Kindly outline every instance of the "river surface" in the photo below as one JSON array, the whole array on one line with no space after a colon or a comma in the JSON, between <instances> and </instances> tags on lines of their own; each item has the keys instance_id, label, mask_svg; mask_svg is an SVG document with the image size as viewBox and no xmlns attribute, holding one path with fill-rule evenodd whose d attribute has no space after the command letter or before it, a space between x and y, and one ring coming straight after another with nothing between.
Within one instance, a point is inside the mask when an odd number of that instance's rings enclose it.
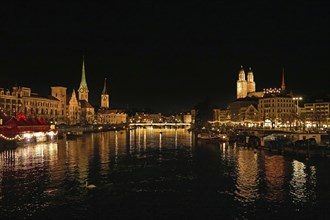
<instances>
[{"instance_id":1,"label":"river surface","mask_svg":"<svg viewBox=\"0 0 330 220\"><path fill-rule=\"evenodd\" d=\"M315 158L307 159L271 153L265 150L257 150L223 144L212 144L196 142L193 134L185 129L165 129L147 127L126 131L114 131L86 134L74 140L61 139L54 143L42 143L20 146L14 149L0 150L0 219L7 219L197 219L289 219L330 219L330 158ZM96 185L95 189L85 188L85 179L90 184Z\"/></svg>"}]
</instances>

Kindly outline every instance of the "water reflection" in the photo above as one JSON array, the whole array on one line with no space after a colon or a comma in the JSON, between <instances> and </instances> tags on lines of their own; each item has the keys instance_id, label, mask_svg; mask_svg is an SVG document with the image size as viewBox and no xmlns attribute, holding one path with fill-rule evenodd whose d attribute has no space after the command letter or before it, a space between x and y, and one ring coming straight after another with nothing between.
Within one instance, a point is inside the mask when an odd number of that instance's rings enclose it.
<instances>
[{"instance_id":1,"label":"water reflection","mask_svg":"<svg viewBox=\"0 0 330 220\"><path fill-rule=\"evenodd\" d=\"M327 171L320 172L320 164L294 160L288 157L236 146L230 146L224 143L218 144L205 144L195 145L194 134L183 128L162 128L143 127L132 130L104 132L87 134L75 140L60 140L56 143L45 143L25 146L0 152L0 216L33 215L36 211L48 209L55 210L69 206L75 217L82 215L91 207L89 201L97 201L101 211L106 212L110 204L122 213L125 209L118 204L127 204L127 201L133 201L130 207L135 207L140 210L153 203L158 202L157 210L161 210L165 213L170 204L177 202L177 211L183 206L196 208L183 213L195 213L200 209L204 209L202 213L216 213L219 209L218 204L226 205L231 214L239 218L247 218L250 211L258 209L267 212L277 212L281 209L295 210L302 207L310 207L320 206L320 198L324 192L330 192ZM99 187L96 193L86 191L83 184L85 179ZM330 169L327 162L321 169ZM316 188L322 183L322 191ZM284 204L284 206L274 204Z\"/></svg>"},{"instance_id":2,"label":"water reflection","mask_svg":"<svg viewBox=\"0 0 330 220\"><path fill-rule=\"evenodd\" d=\"M317 171L315 166L306 166L306 164L302 162L295 160L292 163L292 167L293 171L292 174L292 178L290 182L290 194L294 203L298 204L303 203L305 203L311 200L314 200L316 196L316 185L317 181L316 178Z\"/></svg>"},{"instance_id":3,"label":"water reflection","mask_svg":"<svg viewBox=\"0 0 330 220\"><path fill-rule=\"evenodd\" d=\"M271 200L276 201L280 201L284 199L285 192L283 188L284 187L285 177L285 160L283 156L281 155L272 155L270 156L265 156L265 172L267 191L266 198L271 201Z\"/></svg>"},{"instance_id":4,"label":"water reflection","mask_svg":"<svg viewBox=\"0 0 330 220\"><path fill-rule=\"evenodd\" d=\"M255 157L253 153L252 155L250 150L241 150L238 152L237 165L237 183L236 181L237 192L236 190L237 199L242 202L252 202L259 198L259 191L258 193L259 188L258 183L259 183L258 172L258 166L256 157Z\"/></svg>"}]
</instances>

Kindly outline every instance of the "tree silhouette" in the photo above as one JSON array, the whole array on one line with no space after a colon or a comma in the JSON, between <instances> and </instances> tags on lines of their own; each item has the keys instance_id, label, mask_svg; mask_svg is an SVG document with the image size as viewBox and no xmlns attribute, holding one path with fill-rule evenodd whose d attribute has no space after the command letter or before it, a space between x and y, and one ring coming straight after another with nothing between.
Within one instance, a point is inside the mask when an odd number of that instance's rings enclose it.
<instances>
[{"instance_id":1,"label":"tree silhouette","mask_svg":"<svg viewBox=\"0 0 330 220\"><path fill-rule=\"evenodd\" d=\"M213 116L213 112L210 100L208 97L200 102L195 106L196 113L195 124L197 130L200 131L204 127L208 128L208 121L212 120Z\"/></svg>"}]
</instances>

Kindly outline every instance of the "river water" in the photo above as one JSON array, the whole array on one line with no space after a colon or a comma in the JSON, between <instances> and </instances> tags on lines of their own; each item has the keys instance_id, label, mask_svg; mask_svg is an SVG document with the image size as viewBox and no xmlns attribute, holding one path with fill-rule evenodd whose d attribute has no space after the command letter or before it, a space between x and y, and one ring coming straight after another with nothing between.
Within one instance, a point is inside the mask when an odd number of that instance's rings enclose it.
<instances>
[{"instance_id":1,"label":"river water","mask_svg":"<svg viewBox=\"0 0 330 220\"><path fill-rule=\"evenodd\" d=\"M224 144L212 144L196 142L192 133L183 128L173 129L164 129L148 127L125 131L114 131L86 134L74 140L59 140L55 143L41 143L22 146L12 149L0 151L0 219L92 219L197 219L277 219L281 218L302 219L330 219L330 158L315 158L307 159L271 153L265 150L256 150ZM86 189L85 180L92 184L96 185L96 189Z\"/></svg>"}]
</instances>

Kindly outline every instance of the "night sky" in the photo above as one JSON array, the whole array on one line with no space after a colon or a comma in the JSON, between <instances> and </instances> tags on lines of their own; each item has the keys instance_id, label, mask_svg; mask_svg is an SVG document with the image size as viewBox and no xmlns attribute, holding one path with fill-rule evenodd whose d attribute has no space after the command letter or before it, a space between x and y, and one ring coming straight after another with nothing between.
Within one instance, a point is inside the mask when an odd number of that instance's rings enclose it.
<instances>
[{"instance_id":1,"label":"night sky","mask_svg":"<svg viewBox=\"0 0 330 220\"><path fill-rule=\"evenodd\" d=\"M89 91L90 102L95 106L99 105L100 94L102 90L104 78L108 79L108 90L110 94L110 106L116 108L149 108L155 111L184 111L190 109L199 102L207 98L220 107L224 107L236 98L236 82L241 64L247 71L250 66L254 73L257 90L261 90L266 87L280 87L283 66L285 71L286 84L296 95L309 96L329 93L330 71L330 5L329 1L299 1L214 1L170 1L137 1L133 3L126 1L109 1L105 4L94 1L24 1L17 3L8 0L0 6L0 70L1 76L0 87L9 88L16 85L31 87L32 91L45 95L50 94L50 86L62 85L70 90L79 88L81 76L82 56L85 55L86 75Z\"/></svg>"}]
</instances>

